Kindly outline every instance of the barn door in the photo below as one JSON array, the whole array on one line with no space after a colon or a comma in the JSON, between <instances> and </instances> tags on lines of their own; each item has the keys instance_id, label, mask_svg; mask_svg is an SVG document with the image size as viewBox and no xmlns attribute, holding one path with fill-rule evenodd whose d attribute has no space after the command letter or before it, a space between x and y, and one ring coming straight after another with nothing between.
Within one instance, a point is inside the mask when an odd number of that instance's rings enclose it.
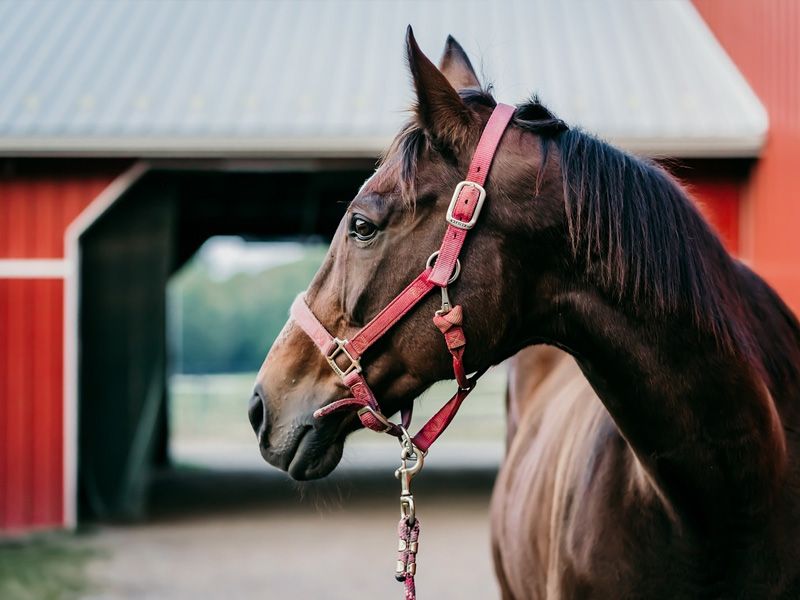
<instances>
[{"instance_id":1,"label":"barn door","mask_svg":"<svg viewBox=\"0 0 800 600\"><path fill-rule=\"evenodd\" d=\"M147 482L164 425L166 400L166 308L165 289L174 258L175 198L163 178L151 174L121 198L84 233L80 239L79 356L79 509L81 517L124 519L140 516L145 508Z\"/></svg>"}]
</instances>

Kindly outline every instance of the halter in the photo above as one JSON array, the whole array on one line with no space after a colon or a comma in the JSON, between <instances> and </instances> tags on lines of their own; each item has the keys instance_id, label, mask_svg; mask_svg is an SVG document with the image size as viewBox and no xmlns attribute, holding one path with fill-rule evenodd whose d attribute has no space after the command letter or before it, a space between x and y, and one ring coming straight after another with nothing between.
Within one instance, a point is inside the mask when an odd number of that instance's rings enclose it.
<instances>
[{"instance_id":1,"label":"halter","mask_svg":"<svg viewBox=\"0 0 800 600\"><path fill-rule=\"evenodd\" d=\"M397 578L406 582L406 597L414 598L413 581L419 522L415 518L414 502L410 490L410 480L421 468L428 449L449 425L464 400L474 388L484 369L468 377L463 362L466 340L462 325L464 315L460 305L451 305L447 287L458 278L461 271L459 256L468 232L476 225L486 198L484 185L500 140L515 111L511 105L497 104L483 131L470 165L466 179L456 186L445 218L448 224L440 249L430 256L423 271L369 322L350 339L341 339L330 334L311 311L302 294L297 297L291 307L291 316L321 351L332 369L350 390L352 397L335 401L315 411L314 417L319 418L343 410L356 410L363 426L374 431L387 433L400 439L402 448L402 464L396 474L402 485L401 498L400 545ZM433 318L434 325L443 333L448 350L452 356L453 369L458 388L452 398L412 437L406 432L411 420L412 408L402 410L401 424L392 423L383 413L363 374L361 360L365 352L435 288L440 288L443 303Z\"/></svg>"}]
</instances>

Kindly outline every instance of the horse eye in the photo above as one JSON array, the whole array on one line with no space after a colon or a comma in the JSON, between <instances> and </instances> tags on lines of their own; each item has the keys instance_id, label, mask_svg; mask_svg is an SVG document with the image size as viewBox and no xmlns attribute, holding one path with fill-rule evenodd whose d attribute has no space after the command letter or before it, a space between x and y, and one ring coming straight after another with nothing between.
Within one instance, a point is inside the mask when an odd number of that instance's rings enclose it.
<instances>
[{"instance_id":1,"label":"horse eye","mask_svg":"<svg viewBox=\"0 0 800 600\"><path fill-rule=\"evenodd\" d=\"M376 226L361 215L356 214L352 216L350 231L352 235L361 241L367 241L373 238L376 234L378 230Z\"/></svg>"}]
</instances>

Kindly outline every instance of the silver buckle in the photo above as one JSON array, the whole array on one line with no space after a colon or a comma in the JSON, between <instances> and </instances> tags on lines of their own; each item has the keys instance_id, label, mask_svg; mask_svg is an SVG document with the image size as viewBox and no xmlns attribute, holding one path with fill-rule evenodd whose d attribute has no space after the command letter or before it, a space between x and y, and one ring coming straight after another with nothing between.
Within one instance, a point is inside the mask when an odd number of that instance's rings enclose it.
<instances>
[{"instance_id":1,"label":"silver buckle","mask_svg":"<svg viewBox=\"0 0 800 600\"><path fill-rule=\"evenodd\" d=\"M362 371L359 358L354 358L348 351L345 346L345 345L349 343L347 339L334 338L333 342L336 344L336 347L325 357L331 367L341 379L354 371L358 373ZM335 358L342 352L350 362L350 364L344 371L339 367L335 361Z\"/></svg>"},{"instance_id":2,"label":"silver buckle","mask_svg":"<svg viewBox=\"0 0 800 600\"><path fill-rule=\"evenodd\" d=\"M481 185L471 181L464 180L457 185L454 191L446 216L446 221L456 227L467 230L472 229L476 223L483 206L486 196L486 191ZM478 190L479 196L470 221L462 221L453 217L454 210L461 192L465 186L470 186Z\"/></svg>"},{"instance_id":3,"label":"silver buckle","mask_svg":"<svg viewBox=\"0 0 800 600\"><path fill-rule=\"evenodd\" d=\"M381 432L388 432L394 428L394 425L380 412L375 410L369 406L364 406L356 412L359 418L365 413L369 413L377 419L386 428Z\"/></svg>"}]
</instances>

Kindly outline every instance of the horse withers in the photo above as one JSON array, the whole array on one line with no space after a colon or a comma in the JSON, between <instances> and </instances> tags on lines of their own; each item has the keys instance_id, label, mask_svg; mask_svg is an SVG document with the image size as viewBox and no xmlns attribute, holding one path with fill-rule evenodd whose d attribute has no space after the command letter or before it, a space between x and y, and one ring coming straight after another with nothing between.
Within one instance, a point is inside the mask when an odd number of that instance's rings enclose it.
<instances>
[{"instance_id":1,"label":"horse withers","mask_svg":"<svg viewBox=\"0 0 800 600\"><path fill-rule=\"evenodd\" d=\"M461 253L462 273L448 293L464 309L463 329L469 344L463 357L468 372L481 371L528 346L545 345L561 349L573 357L543 348L527 350L515 359L509 392L510 448L491 501L496 572L504 598L800 598L800 480L796 459L800 421L800 327L789 310L763 280L729 256L680 186L658 166L633 157L564 124L535 99L518 106L499 144L485 187L485 206ZM349 205L324 262L305 294L305 301L324 329L343 340L350 338L418 275L450 225L443 219L458 183L462 181L496 102L479 81L461 47L450 37L438 69L422 54L409 29L406 49L417 97L411 121L400 131L378 168ZM260 370L249 413L264 458L299 479L323 477L336 467L347 435L362 425L355 411L324 411L351 393L302 328L290 318ZM438 295L427 295L368 350L359 366L385 415L402 410L435 381L452 377L451 357L431 318L440 307Z\"/></svg>"}]
</instances>

